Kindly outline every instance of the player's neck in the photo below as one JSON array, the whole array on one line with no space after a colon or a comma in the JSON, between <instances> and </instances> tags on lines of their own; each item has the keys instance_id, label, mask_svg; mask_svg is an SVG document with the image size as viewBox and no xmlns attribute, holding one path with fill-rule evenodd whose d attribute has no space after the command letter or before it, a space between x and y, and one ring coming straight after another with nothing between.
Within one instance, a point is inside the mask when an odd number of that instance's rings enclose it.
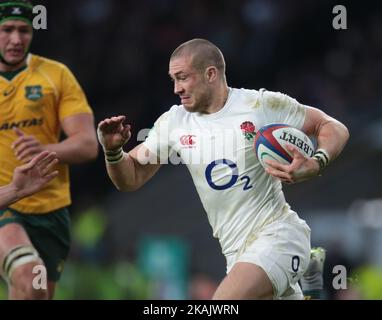
<instances>
[{"instance_id":1,"label":"player's neck","mask_svg":"<svg viewBox=\"0 0 382 320\"><path fill-rule=\"evenodd\" d=\"M210 114L215 113L221 110L225 105L228 98L229 90L228 86L226 84L222 84L222 85L217 92L219 92L217 94L213 95L213 99L210 104L206 113Z\"/></svg>"},{"instance_id":2,"label":"player's neck","mask_svg":"<svg viewBox=\"0 0 382 320\"><path fill-rule=\"evenodd\" d=\"M26 59L23 60L23 61L15 65L9 65L5 64L2 62L0 62L0 72L11 72L16 71L20 69L25 66L26 66Z\"/></svg>"}]
</instances>

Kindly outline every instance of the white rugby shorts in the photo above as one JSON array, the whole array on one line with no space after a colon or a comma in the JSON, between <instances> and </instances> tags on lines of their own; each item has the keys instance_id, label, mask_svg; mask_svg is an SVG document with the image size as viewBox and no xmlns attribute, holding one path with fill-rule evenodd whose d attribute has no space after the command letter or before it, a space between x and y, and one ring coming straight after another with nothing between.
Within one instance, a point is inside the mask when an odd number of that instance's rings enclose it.
<instances>
[{"instance_id":1,"label":"white rugby shorts","mask_svg":"<svg viewBox=\"0 0 382 320\"><path fill-rule=\"evenodd\" d=\"M265 226L255 233L247 238L245 244L238 252L230 254L226 256L227 264L227 275L236 262L246 262L255 264L263 269L268 276L273 286L274 295L274 299L303 299L303 295L298 282L306 270L309 263L311 246L310 241L310 236L311 230L304 220L300 219L294 211L290 211L279 219Z\"/></svg>"}]
</instances>

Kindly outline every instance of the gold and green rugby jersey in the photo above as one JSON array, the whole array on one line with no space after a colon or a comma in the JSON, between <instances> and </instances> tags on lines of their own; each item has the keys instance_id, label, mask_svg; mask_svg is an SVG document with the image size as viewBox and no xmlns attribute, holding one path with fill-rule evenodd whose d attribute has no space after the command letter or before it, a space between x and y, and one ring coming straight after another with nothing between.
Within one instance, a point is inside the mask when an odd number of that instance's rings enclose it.
<instances>
[{"instance_id":1,"label":"gold and green rugby jersey","mask_svg":"<svg viewBox=\"0 0 382 320\"><path fill-rule=\"evenodd\" d=\"M43 144L51 144L59 142L61 130L60 123L67 117L82 113L93 113L80 86L75 78L68 68L62 64L36 55L29 54L27 62L27 68L20 72L10 81L0 75L0 185L5 185L11 181L15 167L22 164L16 157L11 147L17 136L13 128L17 127L27 135L33 135ZM69 170L67 164L58 164L59 175L39 192L14 204L11 208L24 213L46 213L71 204L69 184Z\"/></svg>"}]
</instances>

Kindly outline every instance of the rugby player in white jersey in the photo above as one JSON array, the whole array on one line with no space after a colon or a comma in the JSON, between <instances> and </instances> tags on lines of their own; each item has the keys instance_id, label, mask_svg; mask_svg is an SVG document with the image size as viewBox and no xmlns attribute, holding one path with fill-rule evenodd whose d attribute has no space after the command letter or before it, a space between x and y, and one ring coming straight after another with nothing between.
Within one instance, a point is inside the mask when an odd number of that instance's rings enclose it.
<instances>
[{"instance_id":1,"label":"rugby player in white jersey","mask_svg":"<svg viewBox=\"0 0 382 320\"><path fill-rule=\"evenodd\" d=\"M315 177L320 174L326 165L340 154L349 136L347 127L318 109L306 106L283 94L273 92L230 88L226 82L224 56L215 45L204 39L194 39L179 46L172 54L169 64L169 74L174 83L174 92L181 98L181 105L174 106L159 118L145 141L127 153L123 152L122 147L131 138L130 125L125 124L125 116L111 117L100 122L98 126L98 136L105 153L107 171L115 186L122 191L135 191L156 173L162 164L179 156L189 169L213 230L214 236L218 238L227 261L227 273L214 295L214 299L302 299L302 293L298 283L308 266L310 253L310 228L287 204L283 195L281 182L294 183ZM258 161L253 150L253 137L257 129L271 123L288 124L316 137L320 152L313 158L305 158L291 146L294 159L290 166L271 161L265 171Z\"/></svg>"}]
</instances>

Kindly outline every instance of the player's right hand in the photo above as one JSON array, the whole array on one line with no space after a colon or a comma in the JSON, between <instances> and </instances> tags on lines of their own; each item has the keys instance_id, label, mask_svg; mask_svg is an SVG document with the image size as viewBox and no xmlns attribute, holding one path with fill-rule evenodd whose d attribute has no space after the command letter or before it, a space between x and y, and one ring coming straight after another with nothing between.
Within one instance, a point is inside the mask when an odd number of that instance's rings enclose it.
<instances>
[{"instance_id":1,"label":"player's right hand","mask_svg":"<svg viewBox=\"0 0 382 320\"><path fill-rule=\"evenodd\" d=\"M265 170L267 173L281 180L282 182L290 184L300 182L309 179L318 175L319 171L319 167L318 162L314 158L310 158L306 157L301 153L293 146L287 144L286 149L292 154L293 158L292 163L288 164L282 164L276 161L272 160L265 160L265 163L269 166Z\"/></svg>"},{"instance_id":2,"label":"player's right hand","mask_svg":"<svg viewBox=\"0 0 382 320\"><path fill-rule=\"evenodd\" d=\"M15 168L12 183L14 186L19 199L30 195L40 190L44 186L58 175L58 171L56 170L52 171L58 162L57 156L55 152L43 151L26 164L20 166Z\"/></svg>"},{"instance_id":3,"label":"player's right hand","mask_svg":"<svg viewBox=\"0 0 382 320\"><path fill-rule=\"evenodd\" d=\"M124 144L128 142L131 136L131 127L129 124L125 125L122 123L125 121L126 117L122 115L114 117L108 118L101 121L98 125L97 129L97 133L98 139L104 150L115 150L121 148Z\"/></svg>"}]
</instances>

